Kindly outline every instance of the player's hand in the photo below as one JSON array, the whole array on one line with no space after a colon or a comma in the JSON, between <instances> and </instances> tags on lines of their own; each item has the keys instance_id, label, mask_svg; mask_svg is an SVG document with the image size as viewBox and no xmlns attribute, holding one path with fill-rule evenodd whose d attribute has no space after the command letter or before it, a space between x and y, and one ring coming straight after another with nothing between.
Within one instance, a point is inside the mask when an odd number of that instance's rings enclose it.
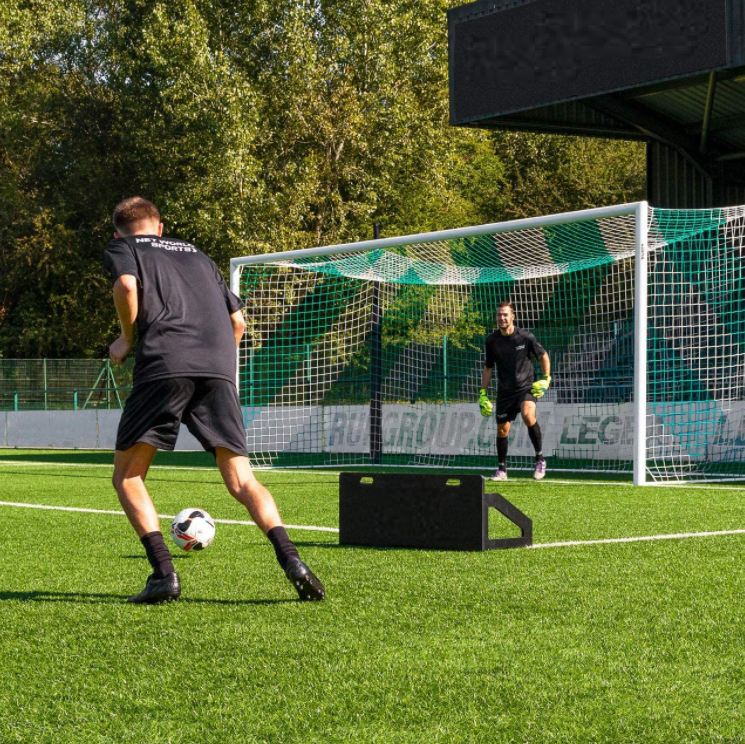
<instances>
[{"instance_id":1,"label":"player's hand","mask_svg":"<svg viewBox=\"0 0 745 744\"><path fill-rule=\"evenodd\" d=\"M113 364L118 366L123 364L129 354L132 351L133 343L121 335L117 340L112 343L109 348L110 357Z\"/></svg>"},{"instance_id":2,"label":"player's hand","mask_svg":"<svg viewBox=\"0 0 745 744\"><path fill-rule=\"evenodd\" d=\"M491 416L493 409L493 405L489 400L485 389L481 389L479 393L479 398L478 400L481 414L483 417L487 417Z\"/></svg>"},{"instance_id":3,"label":"player's hand","mask_svg":"<svg viewBox=\"0 0 745 744\"><path fill-rule=\"evenodd\" d=\"M531 388L531 394L537 399L542 397L548 389L552 381L552 377L549 375L541 375L539 379L535 381Z\"/></svg>"}]
</instances>

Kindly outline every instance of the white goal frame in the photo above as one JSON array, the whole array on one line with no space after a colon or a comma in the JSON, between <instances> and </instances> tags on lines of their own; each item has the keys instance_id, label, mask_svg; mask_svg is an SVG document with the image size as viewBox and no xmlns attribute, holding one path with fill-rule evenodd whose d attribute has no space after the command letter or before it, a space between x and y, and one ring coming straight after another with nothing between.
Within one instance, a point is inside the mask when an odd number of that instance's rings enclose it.
<instances>
[{"instance_id":1,"label":"white goal frame","mask_svg":"<svg viewBox=\"0 0 745 744\"><path fill-rule=\"evenodd\" d=\"M644 485L648 483L646 462L647 424L647 266L649 215L647 201L557 214L441 231L331 245L307 249L232 258L230 262L230 290L240 297L240 277L244 267L260 264L269 264L296 259L354 253L443 240L474 237L503 232L596 220L604 218L633 215L635 220L634 355L633 405L634 413L633 438L633 485Z\"/></svg>"}]
</instances>

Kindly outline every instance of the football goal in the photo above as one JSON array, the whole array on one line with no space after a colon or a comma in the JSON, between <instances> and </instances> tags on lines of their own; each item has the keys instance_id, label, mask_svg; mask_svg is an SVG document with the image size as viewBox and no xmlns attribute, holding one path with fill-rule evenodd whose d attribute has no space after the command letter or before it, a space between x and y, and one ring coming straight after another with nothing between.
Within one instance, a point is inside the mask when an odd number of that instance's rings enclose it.
<instances>
[{"instance_id":1,"label":"football goal","mask_svg":"<svg viewBox=\"0 0 745 744\"><path fill-rule=\"evenodd\" d=\"M745 207L681 211L656 209L637 203L437 232L231 259L231 289L245 301L246 333L239 351L238 382L249 450L256 467L418 467L488 473L496 468L496 423L480 416L477 404L485 338L493 329L497 303L509 299L516 308L516 325L531 330L551 356L553 384L537 406L550 472L583 471L629 473L635 483L731 479L745 474ZM509 469L532 468L533 450L519 416L510 433Z\"/></svg>"}]
</instances>

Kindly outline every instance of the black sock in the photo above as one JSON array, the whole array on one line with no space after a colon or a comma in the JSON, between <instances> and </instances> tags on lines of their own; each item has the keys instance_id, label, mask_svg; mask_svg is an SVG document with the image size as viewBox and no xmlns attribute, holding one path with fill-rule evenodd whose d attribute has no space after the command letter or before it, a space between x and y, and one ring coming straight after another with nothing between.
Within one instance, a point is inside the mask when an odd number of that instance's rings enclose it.
<instances>
[{"instance_id":1,"label":"black sock","mask_svg":"<svg viewBox=\"0 0 745 744\"><path fill-rule=\"evenodd\" d=\"M287 566L291 559L295 558L299 558L299 554L294 544L290 539L284 526L278 526L268 531L267 536L274 547L277 559L283 571L286 570Z\"/></svg>"},{"instance_id":2,"label":"black sock","mask_svg":"<svg viewBox=\"0 0 745 744\"><path fill-rule=\"evenodd\" d=\"M528 433L535 450L537 460L543 459L542 448L542 433L539 425L537 422L532 426L528 428Z\"/></svg>"},{"instance_id":3,"label":"black sock","mask_svg":"<svg viewBox=\"0 0 745 744\"><path fill-rule=\"evenodd\" d=\"M500 469L506 469L506 460L508 448L508 437L497 437L497 451L499 466Z\"/></svg>"},{"instance_id":4,"label":"black sock","mask_svg":"<svg viewBox=\"0 0 745 744\"><path fill-rule=\"evenodd\" d=\"M158 531L154 531L146 534L141 539L149 561L153 569L156 579L160 579L169 574L175 571L171 555L165 542L162 533Z\"/></svg>"}]
</instances>

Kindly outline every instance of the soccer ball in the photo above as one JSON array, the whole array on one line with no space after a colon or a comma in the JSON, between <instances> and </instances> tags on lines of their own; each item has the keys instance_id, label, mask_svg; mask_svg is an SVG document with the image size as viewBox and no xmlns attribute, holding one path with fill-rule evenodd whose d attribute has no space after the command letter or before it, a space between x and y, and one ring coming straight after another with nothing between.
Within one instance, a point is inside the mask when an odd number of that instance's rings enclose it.
<instances>
[{"instance_id":1,"label":"soccer ball","mask_svg":"<svg viewBox=\"0 0 745 744\"><path fill-rule=\"evenodd\" d=\"M211 516L203 509L187 508L178 513L171 524L171 534L175 543L185 551L202 550L209 546L215 535L215 523Z\"/></svg>"}]
</instances>

